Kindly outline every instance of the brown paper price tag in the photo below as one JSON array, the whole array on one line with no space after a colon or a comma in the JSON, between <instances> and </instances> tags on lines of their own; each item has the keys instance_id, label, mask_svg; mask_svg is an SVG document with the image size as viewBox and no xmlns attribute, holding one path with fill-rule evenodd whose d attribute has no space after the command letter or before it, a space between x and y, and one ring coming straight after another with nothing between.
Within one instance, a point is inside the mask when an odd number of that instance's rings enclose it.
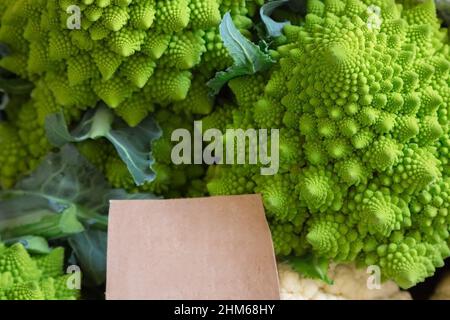
<instances>
[{"instance_id":1,"label":"brown paper price tag","mask_svg":"<svg viewBox=\"0 0 450 320\"><path fill-rule=\"evenodd\" d=\"M246 195L192 199L112 201L110 209L108 249L107 299L225 299L238 300L279 299L279 288L276 264L270 232L265 216L262 201L260 195Z\"/></svg>"}]
</instances>

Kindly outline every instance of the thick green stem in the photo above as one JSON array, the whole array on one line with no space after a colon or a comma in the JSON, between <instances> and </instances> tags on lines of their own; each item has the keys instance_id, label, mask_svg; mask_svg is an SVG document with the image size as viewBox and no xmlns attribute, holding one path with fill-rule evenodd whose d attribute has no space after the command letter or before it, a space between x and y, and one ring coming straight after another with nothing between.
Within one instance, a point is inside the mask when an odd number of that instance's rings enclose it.
<instances>
[{"instance_id":1,"label":"thick green stem","mask_svg":"<svg viewBox=\"0 0 450 320\"><path fill-rule=\"evenodd\" d=\"M77 215L81 222L85 225L95 229L103 231L107 231L108 223L108 216L99 214L90 210L78 206Z\"/></svg>"},{"instance_id":2,"label":"thick green stem","mask_svg":"<svg viewBox=\"0 0 450 320\"><path fill-rule=\"evenodd\" d=\"M46 239L41 237L33 236L26 236L22 237L11 239L6 240L5 243L7 245L11 245L15 243L22 243L27 250L28 252L36 254L46 254L50 253L51 250Z\"/></svg>"},{"instance_id":3,"label":"thick green stem","mask_svg":"<svg viewBox=\"0 0 450 320\"><path fill-rule=\"evenodd\" d=\"M45 238L46 239L57 239L62 238L84 231L83 225L78 221L76 213L76 207L69 207L67 210L60 214L54 214L45 216L38 221L33 223L16 226L2 230L2 238L7 240L31 235Z\"/></svg>"},{"instance_id":4,"label":"thick green stem","mask_svg":"<svg viewBox=\"0 0 450 320\"><path fill-rule=\"evenodd\" d=\"M90 139L96 139L107 136L111 129L112 124L114 120L114 115L110 109L105 107L99 107L92 119L92 126L89 135Z\"/></svg>"}]
</instances>

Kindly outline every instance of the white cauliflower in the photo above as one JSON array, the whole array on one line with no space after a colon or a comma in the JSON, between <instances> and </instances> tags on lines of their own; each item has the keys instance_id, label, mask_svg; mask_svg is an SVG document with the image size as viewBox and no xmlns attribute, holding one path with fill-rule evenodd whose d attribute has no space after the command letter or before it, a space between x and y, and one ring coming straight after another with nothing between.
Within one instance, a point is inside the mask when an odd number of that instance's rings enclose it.
<instances>
[{"instance_id":1,"label":"white cauliflower","mask_svg":"<svg viewBox=\"0 0 450 320\"><path fill-rule=\"evenodd\" d=\"M409 293L401 290L394 282L390 281L383 283L380 288L371 290L367 288L367 281L369 274L366 273L364 269L358 269L353 265L330 265L329 276L334 281L334 285L329 285L319 280L314 280L303 278L286 263L280 263L278 267L280 283L281 300L374 300L381 299L408 300L412 299Z\"/></svg>"}]
</instances>

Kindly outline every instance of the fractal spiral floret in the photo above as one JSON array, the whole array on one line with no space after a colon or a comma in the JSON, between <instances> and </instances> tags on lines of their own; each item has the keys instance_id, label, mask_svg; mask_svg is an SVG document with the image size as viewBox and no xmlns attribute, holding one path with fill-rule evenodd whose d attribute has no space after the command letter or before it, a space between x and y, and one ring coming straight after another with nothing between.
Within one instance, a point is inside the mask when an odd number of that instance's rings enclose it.
<instances>
[{"instance_id":1,"label":"fractal spiral floret","mask_svg":"<svg viewBox=\"0 0 450 320\"><path fill-rule=\"evenodd\" d=\"M60 199L44 192L61 189L42 182L36 188L45 195L45 209L71 210L86 230L104 232L107 222L102 212L98 218L85 204L84 195L102 189L106 197L169 198L261 193L277 256L283 260L349 263L362 267L379 266L383 280L392 280L405 290L433 275L450 255L450 39L447 25L438 18L434 0L305 0L301 9L289 1L269 3L263 0L0 0L0 197L0 207L19 213L25 206L15 198L29 192L35 197L33 181L43 177L38 168L52 165L46 156L69 149L92 164L92 177L100 176L90 190L76 185ZM279 137L264 146L280 152L276 175L261 175L263 165L175 165L171 159L173 148L172 133L179 128L193 133L193 121L202 120L202 128L224 132L228 129L278 129ZM56 239L22 234L46 242L47 254L38 254L13 236L0 245L0 299L79 299L80 291L67 289L68 275L63 275L64 249L50 247L71 238ZM57 171L53 178L74 178L83 176L77 169L73 177ZM84 196L74 201L72 192ZM214 88L227 82L226 88ZM229 142L227 133L221 142ZM64 197L72 197L68 205Z\"/></svg>"},{"instance_id":2,"label":"fractal spiral floret","mask_svg":"<svg viewBox=\"0 0 450 320\"><path fill-rule=\"evenodd\" d=\"M402 288L408 288L422 281L444 264L443 260L450 255L449 242L450 217L448 179L448 154L450 103L450 49L446 29L441 29L433 1L427 0L418 4L414 1L370 0L308 0L304 24L285 26L277 52L278 62L264 88L254 87L255 75L237 85L232 81L229 85L236 97L236 105L230 109L231 116L220 110L206 118L233 126L240 119L251 119L255 128L280 128L280 171L276 178L262 178L254 175L254 171L233 167L210 169L208 189L211 194L229 194L237 191L248 192L247 186L255 185L254 190L262 194L274 234L275 247L279 255L311 253L337 262L357 261L361 265L379 265L384 279L394 279Z\"/></svg>"},{"instance_id":3,"label":"fractal spiral floret","mask_svg":"<svg viewBox=\"0 0 450 320\"><path fill-rule=\"evenodd\" d=\"M213 103L206 83L216 72L232 65L232 60L220 37L219 26L223 14L230 12L238 28L244 33L253 25L250 16L255 14L258 4L252 0L96 0L20 0L16 1L4 0L0 7L0 42L7 47L7 54L0 58L0 67L5 69L33 83L34 87L29 101L7 109L9 128L2 128L7 134L0 136L1 150L8 150L8 157L2 155L8 164L0 173L0 186L10 188L21 174L31 172L51 148L45 133L45 123L48 115L63 111L68 125L76 125L86 111L104 103L108 106L131 127L135 127L149 115L165 110L185 116L189 119L194 115L207 115L212 111ZM99 149L108 156L97 155L89 158L106 172L111 184L133 190L133 181L111 147ZM80 147L81 151L89 153L89 148L94 146L93 152L99 144L88 143ZM169 170L161 164L156 165L162 173ZM22 158L14 169L11 164L17 160L18 154ZM167 136L172 127L166 128L158 123Z\"/></svg>"},{"instance_id":4,"label":"fractal spiral floret","mask_svg":"<svg viewBox=\"0 0 450 320\"><path fill-rule=\"evenodd\" d=\"M63 271L64 257L64 248L55 248L49 254L43 255L31 256L23 246L22 244L18 243L8 248L0 243L0 300L73 300L78 299L80 293L78 289L72 289L68 285L71 275L64 275Z\"/></svg>"},{"instance_id":5,"label":"fractal spiral floret","mask_svg":"<svg viewBox=\"0 0 450 320\"><path fill-rule=\"evenodd\" d=\"M22 0L9 2L1 21L0 40L9 46L11 54L1 60L1 66L37 83L36 91L40 91L48 99L42 109L38 109L42 117L63 107L69 114L76 113L76 109L90 108L99 101L103 101L120 115L131 125L136 125L148 112L153 111L154 104L166 104L185 99L191 85L193 68L199 66L203 54L217 51L214 34L221 19L220 3L216 0L200 1L196 0L90 1L65 1L61 0L41 1ZM80 26L71 27L70 22L76 18L77 11L70 8L78 8Z\"/></svg>"}]
</instances>

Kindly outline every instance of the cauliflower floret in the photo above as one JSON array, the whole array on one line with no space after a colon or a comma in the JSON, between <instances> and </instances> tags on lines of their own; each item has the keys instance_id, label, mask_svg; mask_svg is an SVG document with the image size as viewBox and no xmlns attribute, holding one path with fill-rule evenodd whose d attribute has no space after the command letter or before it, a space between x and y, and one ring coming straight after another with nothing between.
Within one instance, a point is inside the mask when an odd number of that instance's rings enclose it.
<instances>
[{"instance_id":1,"label":"cauliflower floret","mask_svg":"<svg viewBox=\"0 0 450 320\"><path fill-rule=\"evenodd\" d=\"M362 269L358 269L353 265L331 265L329 272L329 276L334 280L334 285L328 285L321 281L303 278L300 274L294 271L291 266L285 263L281 263L278 265L280 284L280 294L282 300L372 300L381 299L408 300L412 299L409 293L401 290L393 281L389 281L382 284L380 289L375 289L371 290L367 288L367 279L369 275Z\"/></svg>"}]
</instances>

